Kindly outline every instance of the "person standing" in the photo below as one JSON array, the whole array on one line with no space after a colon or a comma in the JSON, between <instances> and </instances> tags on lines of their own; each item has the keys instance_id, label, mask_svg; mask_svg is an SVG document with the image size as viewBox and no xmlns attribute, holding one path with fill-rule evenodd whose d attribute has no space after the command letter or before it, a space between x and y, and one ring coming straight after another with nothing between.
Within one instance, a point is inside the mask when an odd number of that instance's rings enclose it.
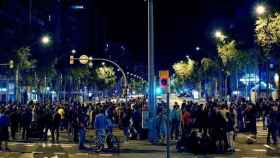
<instances>
[{"instance_id":1,"label":"person standing","mask_svg":"<svg viewBox=\"0 0 280 158\"><path fill-rule=\"evenodd\" d=\"M52 136L52 142L54 143L56 139L56 142L59 142L59 131L61 120L61 115L57 112L59 111L56 111L53 117L51 134Z\"/></svg>"},{"instance_id":2,"label":"person standing","mask_svg":"<svg viewBox=\"0 0 280 158\"><path fill-rule=\"evenodd\" d=\"M179 128L180 124L181 112L179 108L179 106L176 101L174 106L173 107L173 111L172 109L170 117L171 119L171 139L173 139L173 135L175 134L175 140L177 140L179 135Z\"/></svg>"},{"instance_id":3,"label":"person standing","mask_svg":"<svg viewBox=\"0 0 280 158\"><path fill-rule=\"evenodd\" d=\"M10 151L9 147L8 149L9 132L8 128L10 123L10 122L9 118L5 112L5 110L3 107L0 111L0 152L2 149L2 142L4 142L5 150L6 151Z\"/></svg>"},{"instance_id":4,"label":"person standing","mask_svg":"<svg viewBox=\"0 0 280 158\"><path fill-rule=\"evenodd\" d=\"M125 143L127 143L129 135L129 128L130 120L129 122L130 118L129 111L125 109L125 110L122 115L122 121L123 131L125 138Z\"/></svg>"},{"instance_id":5,"label":"person standing","mask_svg":"<svg viewBox=\"0 0 280 158\"><path fill-rule=\"evenodd\" d=\"M15 105L11 111L10 115L11 127L11 136L14 141L16 138L16 133L18 129L19 121L20 117L19 119L19 114L17 108L16 109Z\"/></svg>"},{"instance_id":6,"label":"person standing","mask_svg":"<svg viewBox=\"0 0 280 158\"><path fill-rule=\"evenodd\" d=\"M83 121L80 122L79 137L79 149L82 150L86 149L85 144L84 146L85 142L86 132L86 128L83 122Z\"/></svg>"},{"instance_id":7,"label":"person standing","mask_svg":"<svg viewBox=\"0 0 280 158\"><path fill-rule=\"evenodd\" d=\"M226 114L227 119L226 126L226 130L227 142L228 146L227 151L229 152L233 152L235 151L234 146L234 124L235 124L234 120L234 116L233 112L229 112L227 113Z\"/></svg>"},{"instance_id":8,"label":"person standing","mask_svg":"<svg viewBox=\"0 0 280 158\"><path fill-rule=\"evenodd\" d=\"M272 110L269 116L268 130L267 143L268 144L270 144L270 134L272 137L273 143L274 145L277 144L277 136L278 132L277 134L278 128L278 119L279 115L278 108L275 104L272 108Z\"/></svg>"},{"instance_id":9,"label":"person standing","mask_svg":"<svg viewBox=\"0 0 280 158\"><path fill-rule=\"evenodd\" d=\"M96 116L95 119L94 126L96 130L96 136L105 136L106 132L106 121L107 123L106 118L104 114L104 110L103 112L102 108Z\"/></svg>"},{"instance_id":10,"label":"person standing","mask_svg":"<svg viewBox=\"0 0 280 158\"><path fill-rule=\"evenodd\" d=\"M32 113L30 108L26 107L25 106L24 111L22 115L21 121L23 122L21 122L22 128L22 140L27 141L28 141L30 135L30 131L32 120Z\"/></svg>"}]
</instances>

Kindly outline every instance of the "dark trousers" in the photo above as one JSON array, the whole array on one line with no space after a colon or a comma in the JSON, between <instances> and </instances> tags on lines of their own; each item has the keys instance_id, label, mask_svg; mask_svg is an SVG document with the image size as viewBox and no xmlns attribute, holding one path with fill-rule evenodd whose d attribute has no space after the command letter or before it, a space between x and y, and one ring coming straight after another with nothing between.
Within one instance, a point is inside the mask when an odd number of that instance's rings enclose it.
<instances>
[{"instance_id":1,"label":"dark trousers","mask_svg":"<svg viewBox=\"0 0 280 158\"><path fill-rule=\"evenodd\" d=\"M178 139L179 133L179 121L174 119L172 120L171 131L171 139L173 139L173 135L175 134L175 139Z\"/></svg>"},{"instance_id":2,"label":"dark trousers","mask_svg":"<svg viewBox=\"0 0 280 158\"><path fill-rule=\"evenodd\" d=\"M73 140L74 142L78 142L79 141L78 137L78 133L79 131L78 127L74 127L73 130Z\"/></svg>"},{"instance_id":3,"label":"dark trousers","mask_svg":"<svg viewBox=\"0 0 280 158\"><path fill-rule=\"evenodd\" d=\"M54 126L56 127L52 127L51 131L52 139L53 143L56 139L57 143L59 140L59 126Z\"/></svg>"},{"instance_id":4,"label":"dark trousers","mask_svg":"<svg viewBox=\"0 0 280 158\"><path fill-rule=\"evenodd\" d=\"M26 141L29 139L30 131L30 127L28 126L23 126L22 133L22 139Z\"/></svg>"},{"instance_id":5,"label":"dark trousers","mask_svg":"<svg viewBox=\"0 0 280 158\"><path fill-rule=\"evenodd\" d=\"M269 127L268 129L267 140L267 144L270 144L270 139L272 136L273 143L277 143L277 128L272 126L273 127Z\"/></svg>"},{"instance_id":6,"label":"dark trousers","mask_svg":"<svg viewBox=\"0 0 280 158\"><path fill-rule=\"evenodd\" d=\"M11 135L13 139L15 139L16 133L18 129L18 125L16 124L11 124Z\"/></svg>"},{"instance_id":7,"label":"dark trousers","mask_svg":"<svg viewBox=\"0 0 280 158\"><path fill-rule=\"evenodd\" d=\"M53 129L51 127L50 125L46 125L44 131L44 140L47 140L48 138L48 131Z\"/></svg>"}]
</instances>

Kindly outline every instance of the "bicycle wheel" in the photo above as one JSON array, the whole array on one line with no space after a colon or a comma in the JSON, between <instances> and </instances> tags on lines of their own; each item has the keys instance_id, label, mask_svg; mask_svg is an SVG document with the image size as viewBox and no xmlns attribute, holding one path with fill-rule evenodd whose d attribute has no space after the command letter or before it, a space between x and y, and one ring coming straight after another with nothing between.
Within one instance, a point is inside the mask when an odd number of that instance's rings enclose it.
<instances>
[{"instance_id":1,"label":"bicycle wheel","mask_svg":"<svg viewBox=\"0 0 280 158\"><path fill-rule=\"evenodd\" d=\"M113 135L110 137L111 148L113 152L119 152L120 148L119 141L117 137Z\"/></svg>"}]
</instances>

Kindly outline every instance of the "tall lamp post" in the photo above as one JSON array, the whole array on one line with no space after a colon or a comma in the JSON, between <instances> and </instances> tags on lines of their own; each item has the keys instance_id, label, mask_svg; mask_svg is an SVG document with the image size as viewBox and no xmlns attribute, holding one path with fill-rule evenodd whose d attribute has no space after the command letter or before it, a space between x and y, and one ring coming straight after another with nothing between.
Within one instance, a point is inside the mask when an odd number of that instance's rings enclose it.
<instances>
[{"instance_id":1,"label":"tall lamp post","mask_svg":"<svg viewBox=\"0 0 280 158\"><path fill-rule=\"evenodd\" d=\"M148 100L149 118L150 122L149 129L149 140L152 144L153 143L157 141L157 134L155 128L153 128L156 122L155 121L156 109L156 105L155 86L155 76L154 57L154 0L147 0L148 4L148 87L149 85L148 92Z\"/></svg>"}]
</instances>

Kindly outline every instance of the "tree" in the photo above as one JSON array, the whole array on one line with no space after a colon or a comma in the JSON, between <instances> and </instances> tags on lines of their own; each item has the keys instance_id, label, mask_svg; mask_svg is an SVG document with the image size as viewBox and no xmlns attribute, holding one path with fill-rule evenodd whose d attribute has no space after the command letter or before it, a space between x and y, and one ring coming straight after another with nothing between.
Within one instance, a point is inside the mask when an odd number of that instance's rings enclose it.
<instances>
[{"instance_id":1,"label":"tree","mask_svg":"<svg viewBox=\"0 0 280 158\"><path fill-rule=\"evenodd\" d=\"M271 49L273 49L273 47L279 47L280 45L280 27L279 29L280 23L280 14L276 12L276 13L264 16L260 16L258 19L257 18L255 31L256 35L256 42L262 47L263 47L265 51L263 52L269 54Z\"/></svg>"},{"instance_id":2,"label":"tree","mask_svg":"<svg viewBox=\"0 0 280 158\"><path fill-rule=\"evenodd\" d=\"M97 80L100 84L98 84L99 86L99 88L104 89L109 88L113 88L113 87L116 83L116 77L115 72L113 67L105 66L101 66L103 67L100 67L95 70L96 74Z\"/></svg>"},{"instance_id":3,"label":"tree","mask_svg":"<svg viewBox=\"0 0 280 158\"><path fill-rule=\"evenodd\" d=\"M259 17L256 22L256 26L255 30L256 36L256 41L261 48L261 55L263 55L266 62L269 62L269 57L272 57L277 60L279 64L280 57L278 51L279 53L280 47L280 27L279 29L280 23L280 14L277 12ZM276 84L277 92L277 99L278 97L280 92L278 84L280 83ZM278 66L277 71L280 72L280 68L278 64Z\"/></svg>"},{"instance_id":4,"label":"tree","mask_svg":"<svg viewBox=\"0 0 280 158\"><path fill-rule=\"evenodd\" d=\"M173 68L175 72L175 77L173 80L173 89L178 89L175 87L179 87L183 85L188 82L188 83L192 83L194 86L196 83L200 83L200 76L201 76L198 68L198 64L193 60L189 58L188 59L178 62L173 65ZM200 87L199 85L198 89L202 89Z\"/></svg>"},{"instance_id":5,"label":"tree","mask_svg":"<svg viewBox=\"0 0 280 158\"><path fill-rule=\"evenodd\" d=\"M28 85L30 78L30 72L29 70L35 66L36 62L36 60L31 58L33 57L32 56L30 52L32 50L28 47L20 47L16 52L15 60L16 76L16 99L17 101L21 101L21 93L20 95L21 90L19 90L23 87L29 86Z\"/></svg>"},{"instance_id":6,"label":"tree","mask_svg":"<svg viewBox=\"0 0 280 158\"><path fill-rule=\"evenodd\" d=\"M228 82L228 78L231 74L232 72L237 71L236 63L237 64L239 59L239 57L241 54L240 50L237 48L237 44L235 40L232 40L228 41L224 40L217 44L218 54L219 58L220 57L222 64L221 62L222 71L224 75L224 83L225 87L224 88L226 96L229 91L228 90L228 85L230 85Z\"/></svg>"},{"instance_id":7,"label":"tree","mask_svg":"<svg viewBox=\"0 0 280 158\"><path fill-rule=\"evenodd\" d=\"M209 58L204 58L201 60L200 69L201 73L203 77L206 82L210 82L211 84L211 80L214 79L215 85L215 89L214 87L215 91L214 94L216 95L218 92L218 82L219 78L218 80L219 74L219 64L213 60ZM206 87L205 89L207 89ZM211 89L210 87L209 89Z\"/></svg>"},{"instance_id":8,"label":"tree","mask_svg":"<svg viewBox=\"0 0 280 158\"><path fill-rule=\"evenodd\" d=\"M195 78L196 76L194 72L195 72L195 68L196 62L194 60L188 59L186 60L185 60L178 62L173 65L173 68L176 74L176 76L184 80L191 80Z\"/></svg>"},{"instance_id":9,"label":"tree","mask_svg":"<svg viewBox=\"0 0 280 158\"><path fill-rule=\"evenodd\" d=\"M146 81L142 80L138 80L132 79L130 83L130 87L138 93L143 93L144 94L146 89L147 83Z\"/></svg>"}]
</instances>

